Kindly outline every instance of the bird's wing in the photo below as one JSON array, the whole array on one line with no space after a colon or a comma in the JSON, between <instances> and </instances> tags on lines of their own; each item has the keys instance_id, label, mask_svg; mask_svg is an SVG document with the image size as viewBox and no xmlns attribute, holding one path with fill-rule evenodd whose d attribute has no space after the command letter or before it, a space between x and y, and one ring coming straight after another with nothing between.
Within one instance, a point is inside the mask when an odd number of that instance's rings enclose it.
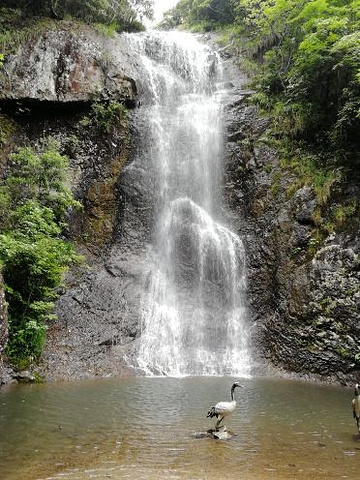
<instances>
[{"instance_id":1,"label":"bird's wing","mask_svg":"<svg viewBox=\"0 0 360 480\"><path fill-rule=\"evenodd\" d=\"M207 414L207 417L213 418L215 416L217 417L218 415L215 410L215 406L211 406Z\"/></svg>"},{"instance_id":2,"label":"bird's wing","mask_svg":"<svg viewBox=\"0 0 360 480\"><path fill-rule=\"evenodd\" d=\"M235 410L235 406L236 406L235 402L220 402L215 405L215 409L216 413L220 414L220 415L224 414L231 413Z\"/></svg>"}]
</instances>

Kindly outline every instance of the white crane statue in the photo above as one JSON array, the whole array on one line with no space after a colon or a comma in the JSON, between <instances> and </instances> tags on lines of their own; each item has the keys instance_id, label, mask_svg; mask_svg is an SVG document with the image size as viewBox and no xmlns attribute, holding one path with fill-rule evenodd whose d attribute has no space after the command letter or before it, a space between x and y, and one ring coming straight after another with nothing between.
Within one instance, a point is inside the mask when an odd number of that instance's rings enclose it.
<instances>
[{"instance_id":1,"label":"white crane statue","mask_svg":"<svg viewBox=\"0 0 360 480\"><path fill-rule=\"evenodd\" d=\"M235 382L231 388L231 401L229 402L223 401L218 403L210 408L208 412L207 417L213 418L214 417L218 418L215 427L215 431L218 431L220 424L225 417L231 414L235 411L236 406L236 402L234 399L234 391L236 387L244 387L237 382Z\"/></svg>"}]
</instances>

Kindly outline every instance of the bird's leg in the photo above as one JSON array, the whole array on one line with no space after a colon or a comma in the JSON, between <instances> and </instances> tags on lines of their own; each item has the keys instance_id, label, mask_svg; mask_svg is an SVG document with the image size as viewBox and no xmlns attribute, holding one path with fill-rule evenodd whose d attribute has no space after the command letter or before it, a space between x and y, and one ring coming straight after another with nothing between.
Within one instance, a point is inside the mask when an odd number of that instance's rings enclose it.
<instances>
[{"instance_id":1,"label":"bird's leg","mask_svg":"<svg viewBox=\"0 0 360 480\"><path fill-rule=\"evenodd\" d=\"M357 420L357 424L359 435L360 433L360 417L355 420Z\"/></svg>"},{"instance_id":2,"label":"bird's leg","mask_svg":"<svg viewBox=\"0 0 360 480\"><path fill-rule=\"evenodd\" d=\"M218 431L220 424L224 418L224 416L223 416L216 422L215 429L217 431Z\"/></svg>"}]
</instances>

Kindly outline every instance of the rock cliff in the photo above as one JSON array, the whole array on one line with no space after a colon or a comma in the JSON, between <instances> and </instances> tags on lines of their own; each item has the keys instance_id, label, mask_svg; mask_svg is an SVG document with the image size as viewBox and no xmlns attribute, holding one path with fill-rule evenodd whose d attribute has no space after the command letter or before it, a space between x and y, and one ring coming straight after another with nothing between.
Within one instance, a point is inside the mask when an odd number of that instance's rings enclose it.
<instances>
[{"instance_id":1,"label":"rock cliff","mask_svg":"<svg viewBox=\"0 0 360 480\"><path fill-rule=\"evenodd\" d=\"M1 72L0 99L4 108L5 103L14 101L18 104L23 103L54 102L61 104L73 102L91 102L100 94L102 98L109 96L113 100L120 100L131 105L134 101L135 87L134 80L127 76L124 68L127 64L126 52L121 46L121 40L115 42L98 34L89 27L71 22L60 22L57 29L40 31L20 47L17 53L8 57Z\"/></svg>"},{"instance_id":2,"label":"rock cliff","mask_svg":"<svg viewBox=\"0 0 360 480\"><path fill-rule=\"evenodd\" d=\"M118 233L119 218L123 217L124 197L118 184L125 164L129 161L131 146L130 121L120 105L125 105L129 110L135 106L137 85L126 69L132 64L120 38L111 39L103 36L87 26L71 22L58 22L56 29L35 34L12 55L8 57L1 72L0 93L1 123L4 147L1 155L2 173L6 170L7 155L19 146L30 145L36 149L45 137L53 137L60 146L60 153L68 156L70 161L72 185L76 198L82 202L84 208L79 212L73 212L69 221L69 230L63 233L72 238L85 258L84 266L70 273L67 279L68 292L60 301L58 306L59 320L48 328L48 346L44 354L44 374L48 378L82 377L92 375L84 357L92 363L102 364L101 373L105 375L111 368L96 358L100 351L107 351L108 332L116 331L118 335L122 335L117 323L124 323L123 316L117 316L116 320L108 313L109 303L116 297L110 283L100 281L101 285L91 284L91 290L97 292L99 297L84 289L87 278L93 278L97 269L107 272L104 267L105 259ZM78 337L72 323L76 317L77 307L81 312L81 326ZM115 107L116 121L106 115ZM68 354L73 344L77 348L73 358ZM87 304L93 300L98 305L90 311ZM68 306L62 311L64 297L69 299ZM94 330L91 330L91 317L94 323ZM114 276L109 272L108 276L111 280ZM79 352L84 352L83 358Z\"/></svg>"},{"instance_id":3,"label":"rock cliff","mask_svg":"<svg viewBox=\"0 0 360 480\"><path fill-rule=\"evenodd\" d=\"M0 273L0 385L7 383L12 380L8 368L4 362L4 349L6 345L8 338L8 326L7 309L5 297L4 286L2 275Z\"/></svg>"},{"instance_id":4,"label":"rock cliff","mask_svg":"<svg viewBox=\"0 0 360 480\"><path fill-rule=\"evenodd\" d=\"M249 284L248 296L252 318L256 325L255 346L271 363L287 371L316 376L346 383L359 380L360 324L360 314L359 211L355 212L346 224L338 225L329 233L318 239L316 235L319 220L316 215L321 203L312 185L297 185L296 172L280 161L280 154L272 147L268 135L268 123L244 97L242 101L236 102L227 109L228 138L227 149L227 170L226 193L232 210L238 219L238 229L246 240ZM359 184L356 176L341 179L325 208L331 211L338 205L344 204L359 196Z\"/></svg>"}]
</instances>

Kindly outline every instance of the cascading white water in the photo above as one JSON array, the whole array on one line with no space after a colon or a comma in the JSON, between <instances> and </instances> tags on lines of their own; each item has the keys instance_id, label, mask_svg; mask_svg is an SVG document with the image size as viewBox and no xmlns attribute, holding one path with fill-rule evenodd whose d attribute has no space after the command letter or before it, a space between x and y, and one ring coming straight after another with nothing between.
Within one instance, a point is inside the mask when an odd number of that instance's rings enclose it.
<instances>
[{"instance_id":1,"label":"cascading white water","mask_svg":"<svg viewBox=\"0 0 360 480\"><path fill-rule=\"evenodd\" d=\"M191 34L176 32L152 32L126 37L144 70L142 79L143 109L149 132L146 144L154 173L156 213L154 240L148 255L148 272L142 298L142 331L138 355L138 366L148 374L180 376L185 375L248 375L250 371L249 337L244 300L246 281L244 248L240 238L222 224L221 206L222 160L223 156L222 91L218 89L221 79L221 67L218 56L207 46L202 44Z\"/></svg>"}]
</instances>

